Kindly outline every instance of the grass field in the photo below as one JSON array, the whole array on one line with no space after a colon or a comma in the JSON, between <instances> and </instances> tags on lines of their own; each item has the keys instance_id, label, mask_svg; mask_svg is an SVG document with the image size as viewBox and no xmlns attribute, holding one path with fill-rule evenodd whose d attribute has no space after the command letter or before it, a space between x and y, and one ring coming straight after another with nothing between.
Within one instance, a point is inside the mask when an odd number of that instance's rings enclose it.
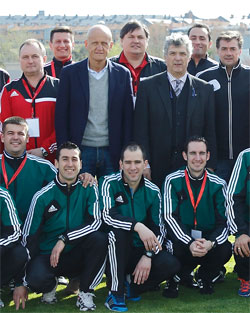
<instances>
[{"instance_id":1,"label":"grass field","mask_svg":"<svg viewBox=\"0 0 250 313\"><path fill-rule=\"evenodd\" d=\"M239 284L235 273L233 273L234 261L232 257L226 266L227 270L227 274L224 282L215 284L215 293L211 295L200 295L198 290L180 286L180 290L179 297L175 299L169 299L162 297L161 293L164 283L161 287L161 291L158 291L142 294L142 300L136 303L130 302L127 303L130 313L213 313L250 313L250 298L244 298L237 295ZM63 291L65 287L60 285L57 289L57 294L58 302L53 305L47 305L40 302L41 294L30 293L29 300L26 304L25 312L54 313L59 313L80 312L78 308L75 306L76 296L71 296L65 297ZM104 303L107 293L105 278L95 293L96 297L94 302L98 308L94 311L97 313L110 312L104 307ZM1 299L5 302L5 308L0 312L16 312L12 298L8 290L5 289Z\"/></svg>"}]
</instances>

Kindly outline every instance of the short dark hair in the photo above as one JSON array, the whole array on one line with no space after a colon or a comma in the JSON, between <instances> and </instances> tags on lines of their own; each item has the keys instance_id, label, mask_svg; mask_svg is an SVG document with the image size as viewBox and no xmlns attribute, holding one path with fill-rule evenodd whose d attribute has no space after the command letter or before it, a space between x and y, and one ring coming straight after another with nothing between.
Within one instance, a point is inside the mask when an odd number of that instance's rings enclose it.
<instances>
[{"instance_id":1,"label":"short dark hair","mask_svg":"<svg viewBox=\"0 0 250 313\"><path fill-rule=\"evenodd\" d=\"M209 148L207 140L203 137L201 136L195 135L190 137L189 137L185 143L183 151L187 154L188 150L188 147L189 143L194 142L203 142L206 146L207 153L209 150Z\"/></svg>"},{"instance_id":2,"label":"short dark hair","mask_svg":"<svg viewBox=\"0 0 250 313\"><path fill-rule=\"evenodd\" d=\"M203 23L195 23L194 25L189 28L187 33L189 37L189 35L190 33L193 28L204 28L206 29L208 33L208 38L210 42L211 40L211 31L208 25Z\"/></svg>"},{"instance_id":3,"label":"short dark hair","mask_svg":"<svg viewBox=\"0 0 250 313\"><path fill-rule=\"evenodd\" d=\"M234 39L236 39L238 42L239 49L241 49L243 45L243 38L241 34L237 31L225 31L221 33L220 33L216 40L216 48L219 49L220 45L220 41L223 40L228 41L228 42Z\"/></svg>"},{"instance_id":4,"label":"short dark hair","mask_svg":"<svg viewBox=\"0 0 250 313\"><path fill-rule=\"evenodd\" d=\"M141 149L143 159L145 162L146 158L146 152L145 148L141 145L135 142L131 142L129 143L123 147L122 151L121 152L120 160L123 161L124 159L124 154L126 150L128 150L132 152L133 152L139 149L140 151Z\"/></svg>"},{"instance_id":5,"label":"short dark hair","mask_svg":"<svg viewBox=\"0 0 250 313\"><path fill-rule=\"evenodd\" d=\"M81 154L81 150L79 148L76 144L69 141L66 142L60 145L56 152L56 160L59 161L60 155L61 150L63 149L74 150L78 150L79 154L79 158L81 161L82 157Z\"/></svg>"},{"instance_id":6,"label":"short dark hair","mask_svg":"<svg viewBox=\"0 0 250 313\"><path fill-rule=\"evenodd\" d=\"M27 121L23 118L18 116L12 116L10 117L5 119L2 125L2 132L4 133L5 130L7 125L10 124L25 126L27 130L27 134L28 133L28 129L29 129Z\"/></svg>"},{"instance_id":7,"label":"short dark hair","mask_svg":"<svg viewBox=\"0 0 250 313\"><path fill-rule=\"evenodd\" d=\"M127 22L122 28L120 32L120 38L123 39L126 34L130 32L132 32L136 29L141 28L144 32L147 39L151 38L150 37L150 34L148 29L146 25L142 24L140 21L136 20L132 20L128 22Z\"/></svg>"},{"instance_id":8,"label":"short dark hair","mask_svg":"<svg viewBox=\"0 0 250 313\"><path fill-rule=\"evenodd\" d=\"M59 26L55 27L55 28L51 30L50 35L50 42L54 41L53 40L53 37L55 33L67 33L71 34L72 40L73 42L74 38L73 33L71 28L68 26Z\"/></svg>"}]
</instances>

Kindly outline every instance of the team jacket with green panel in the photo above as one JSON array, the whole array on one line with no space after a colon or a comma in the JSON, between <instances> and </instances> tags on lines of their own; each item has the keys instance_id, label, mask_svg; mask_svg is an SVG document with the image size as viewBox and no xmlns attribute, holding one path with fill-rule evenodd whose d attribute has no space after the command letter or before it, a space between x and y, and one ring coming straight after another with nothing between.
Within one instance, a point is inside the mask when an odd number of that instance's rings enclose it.
<instances>
[{"instance_id":1,"label":"team jacket with green panel","mask_svg":"<svg viewBox=\"0 0 250 313\"><path fill-rule=\"evenodd\" d=\"M228 233L227 220L225 215L226 207L225 199L226 195L226 182L222 179L207 170L207 179L203 195L197 207L196 215L197 225L195 229L195 218L194 209L191 202L185 179L185 167L167 176L163 185L163 201L164 217L170 237L173 242L180 241L186 245L190 245L193 241L191 234L191 230L194 229L202 231L202 237L208 240L214 241L218 244L224 243L228 237ZM198 194L199 194L204 176L200 179L194 179L189 175L190 183L194 198L196 204Z\"/></svg>"},{"instance_id":2,"label":"team jacket with green panel","mask_svg":"<svg viewBox=\"0 0 250 313\"><path fill-rule=\"evenodd\" d=\"M249 148L242 151L239 155L237 159L229 182L227 194L228 216L230 227L231 232L237 237L243 234L250 235L250 148Z\"/></svg>"},{"instance_id":3,"label":"team jacket with green panel","mask_svg":"<svg viewBox=\"0 0 250 313\"><path fill-rule=\"evenodd\" d=\"M137 222L141 222L142 223L154 232L154 233L162 245L166 232L162 218L161 207L161 196L159 188L148 180L142 177L142 178L136 191L132 195L129 185L125 183L122 176L122 172L116 172L118 173L102 177L99 182L100 204L101 209L103 212L103 218L105 223L110 226L123 229L127 231L134 231L134 227ZM133 246L138 247L143 246L143 243L136 232L133 233Z\"/></svg>"},{"instance_id":4,"label":"team jacket with green panel","mask_svg":"<svg viewBox=\"0 0 250 313\"><path fill-rule=\"evenodd\" d=\"M8 189L10 193L15 201L19 216L23 224L24 222L31 203L32 198L36 192L46 185L55 178L57 171L55 167L48 161L30 154L24 153L21 157L17 158L13 157L4 151L5 165L8 181L10 181L14 174L17 170L26 155L27 155L27 159L25 164L21 171L14 181L10 184ZM6 188L5 181L3 175L3 170L1 165L0 170L0 185ZM1 164L3 155L0 155L0 162Z\"/></svg>"},{"instance_id":5,"label":"team jacket with green panel","mask_svg":"<svg viewBox=\"0 0 250 313\"><path fill-rule=\"evenodd\" d=\"M20 223L14 202L10 194L5 188L1 187L0 188L0 235L1 233L0 240L0 255L1 255L3 251L17 243L21 234Z\"/></svg>"},{"instance_id":6,"label":"team jacket with green panel","mask_svg":"<svg viewBox=\"0 0 250 313\"><path fill-rule=\"evenodd\" d=\"M84 236L98 230L101 224L101 216L99 208L98 190L95 185L83 188L80 179L68 189L67 184L62 184L59 180L57 175L55 179L35 194L32 200L31 204L23 229L23 245L28 247L32 258L36 253L43 254L50 254L58 240L58 236L63 234L66 239L66 245L63 252L69 252L79 241ZM40 251L37 251L37 246Z\"/></svg>"}]
</instances>

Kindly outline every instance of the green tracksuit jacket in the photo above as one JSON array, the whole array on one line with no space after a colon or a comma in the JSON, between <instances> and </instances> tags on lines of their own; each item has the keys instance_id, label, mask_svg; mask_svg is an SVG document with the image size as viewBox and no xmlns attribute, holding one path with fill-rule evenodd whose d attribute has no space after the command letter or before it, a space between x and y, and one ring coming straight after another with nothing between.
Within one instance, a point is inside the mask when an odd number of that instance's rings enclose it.
<instances>
[{"instance_id":1,"label":"green tracksuit jacket","mask_svg":"<svg viewBox=\"0 0 250 313\"><path fill-rule=\"evenodd\" d=\"M67 185L60 182L57 175L55 179L35 194L32 200L31 204L23 229L23 245L27 246L32 257L35 253L44 254L50 254L58 240L58 236L63 234L66 238L66 245L63 252L68 252L75 246L82 237L98 230L101 224L101 217L99 207L98 190L95 185L83 188L80 180L70 186L69 190ZM40 251L36 251L38 247Z\"/></svg>"}]
</instances>

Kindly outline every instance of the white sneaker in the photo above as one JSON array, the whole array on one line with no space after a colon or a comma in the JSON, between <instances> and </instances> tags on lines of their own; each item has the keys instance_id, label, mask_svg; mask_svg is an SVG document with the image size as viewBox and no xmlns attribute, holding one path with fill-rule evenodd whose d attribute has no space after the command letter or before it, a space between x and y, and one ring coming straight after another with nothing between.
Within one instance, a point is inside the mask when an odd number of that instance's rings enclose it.
<instances>
[{"instance_id":1,"label":"white sneaker","mask_svg":"<svg viewBox=\"0 0 250 313\"><path fill-rule=\"evenodd\" d=\"M0 308L3 308L4 307L4 303L1 299L0 297Z\"/></svg>"},{"instance_id":2,"label":"white sneaker","mask_svg":"<svg viewBox=\"0 0 250 313\"><path fill-rule=\"evenodd\" d=\"M56 294L57 284L58 286L58 281L56 278L56 283L55 287L52 289L53 290L47 293L45 293L42 295L41 302L42 302L46 304L53 304L57 302Z\"/></svg>"},{"instance_id":3,"label":"white sneaker","mask_svg":"<svg viewBox=\"0 0 250 313\"><path fill-rule=\"evenodd\" d=\"M94 294L89 292L85 293L82 291L80 291L77 299L76 306L81 310L79 311L84 311L91 310L91 311L95 310L96 306L93 301L93 297L95 297L95 295Z\"/></svg>"}]
</instances>

